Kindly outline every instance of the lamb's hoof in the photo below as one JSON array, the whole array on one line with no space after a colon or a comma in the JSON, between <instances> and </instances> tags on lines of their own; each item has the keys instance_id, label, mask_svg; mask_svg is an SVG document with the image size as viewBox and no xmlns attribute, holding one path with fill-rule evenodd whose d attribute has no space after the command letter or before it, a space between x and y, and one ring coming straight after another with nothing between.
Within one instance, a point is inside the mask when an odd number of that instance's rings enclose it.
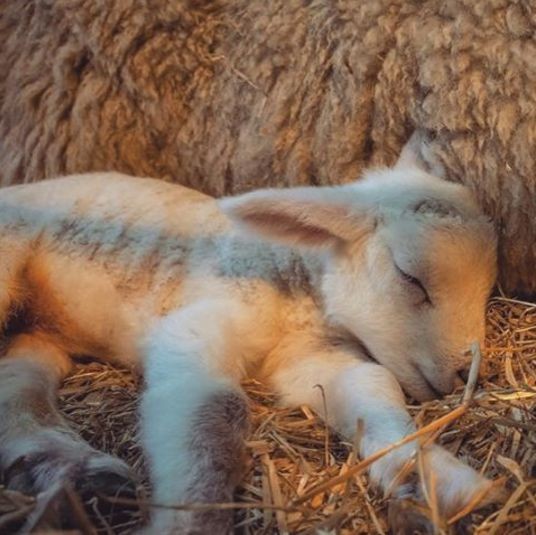
<instances>
[{"instance_id":1,"label":"lamb's hoof","mask_svg":"<svg viewBox=\"0 0 536 535\"><path fill-rule=\"evenodd\" d=\"M137 509L136 500L139 485L137 479L129 467L118 458L96 451L81 455L79 459L66 458L57 452L41 452L24 455L18 458L4 473L5 484L7 488L27 494L42 495L46 495L47 491L54 487L59 489L59 494L50 502L55 510L55 528L66 528L74 526L71 515L73 493L81 503L86 505L87 511L90 516L97 510L101 516L116 520L117 515L123 516L125 509ZM118 498L121 503L117 503Z\"/></svg>"},{"instance_id":2,"label":"lamb's hoof","mask_svg":"<svg viewBox=\"0 0 536 535\"><path fill-rule=\"evenodd\" d=\"M390 501L388 511L388 520L392 535L426 535L434 533L434 528L432 523L421 507L414 501L410 499L401 498L397 498Z\"/></svg>"},{"instance_id":3,"label":"lamb's hoof","mask_svg":"<svg viewBox=\"0 0 536 535\"><path fill-rule=\"evenodd\" d=\"M233 532L232 512L228 510L226 511L216 510L200 512L188 511L176 511L162 508L154 511L150 522L137 531L135 535L173 535L177 534L186 535L231 535Z\"/></svg>"},{"instance_id":4,"label":"lamb's hoof","mask_svg":"<svg viewBox=\"0 0 536 535\"><path fill-rule=\"evenodd\" d=\"M106 499L108 497L112 503L114 498L119 498L123 499L125 506L129 499L135 499L137 494L137 490L139 483L132 471L124 462L119 459L105 454L100 454L90 457L76 475L74 485L75 489L82 498L96 496Z\"/></svg>"},{"instance_id":5,"label":"lamb's hoof","mask_svg":"<svg viewBox=\"0 0 536 535\"><path fill-rule=\"evenodd\" d=\"M96 451L83 452L78 459L72 455L64 456L62 452L52 451L34 452L20 456L4 471L4 478L6 487L27 494L35 494L47 490L51 484L61 481L69 482L75 490L82 492L92 491L112 496L127 490L132 491L136 486L136 479L130 468L122 460L107 454Z\"/></svg>"}]
</instances>

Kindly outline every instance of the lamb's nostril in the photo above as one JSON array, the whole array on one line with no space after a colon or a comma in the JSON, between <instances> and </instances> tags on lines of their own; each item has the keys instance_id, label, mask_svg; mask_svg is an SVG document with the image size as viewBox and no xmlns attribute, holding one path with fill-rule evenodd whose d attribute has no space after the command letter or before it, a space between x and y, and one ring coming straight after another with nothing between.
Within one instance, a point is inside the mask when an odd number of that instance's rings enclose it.
<instances>
[{"instance_id":1,"label":"lamb's nostril","mask_svg":"<svg viewBox=\"0 0 536 535\"><path fill-rule=\"evenodd\" d=\"M468 379L469 375L469 369L468 367L460 370L458 372L459 377L463 380L464 383L466 383Z\"/></svg>"}]
</instances>

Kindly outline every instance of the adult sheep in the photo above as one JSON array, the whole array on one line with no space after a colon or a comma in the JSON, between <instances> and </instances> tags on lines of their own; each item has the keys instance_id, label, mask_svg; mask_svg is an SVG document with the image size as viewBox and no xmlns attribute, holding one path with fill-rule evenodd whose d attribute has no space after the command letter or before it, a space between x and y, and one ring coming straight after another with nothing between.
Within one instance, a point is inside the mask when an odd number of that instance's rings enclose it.
<instances>
[{"instance_id":1,"label":"adult sheep","mask_svg":"<svg viewBox=\"0 0 536 535\"><path fill-rule=\"evenodd\" d=\"M0 73L0 180L5 185L70 173L97 170L115 170L179 181L214 195L242 192L258 186L341 183L354 179L365 164L390 164L415 126L431 134L430 154L442 164L447 178L470 185L486 212L493 217L500 232L500 260L502 285L508 292L536 292L536 92L535 11L531 0L376 0L372 2L314 0L244 0L119 2L100 0L5 0L0 21Z\"/></svg>"}]
</instances>

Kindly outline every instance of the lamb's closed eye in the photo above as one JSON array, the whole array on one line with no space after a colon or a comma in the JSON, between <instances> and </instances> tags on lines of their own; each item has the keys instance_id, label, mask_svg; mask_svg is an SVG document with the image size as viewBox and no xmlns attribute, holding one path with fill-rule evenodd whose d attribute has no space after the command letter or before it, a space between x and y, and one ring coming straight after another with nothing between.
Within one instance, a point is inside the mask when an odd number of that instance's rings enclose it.
<instances>
[{"instance_id":1,"label":"lamb's closed eye","mask_svg":"<svg viewBox=\"0 0 536 535\"><path fill-rule=\"evenodd\" d=\"M428 304L432 304L432 302L428 293L428 292L423 284L417 277L413 276L406 272L402 270L399 266L395 264L395 268L403 280L408 284L422 293L423 299L419 304L427 303Z\"/></svg>"}]
</instances>

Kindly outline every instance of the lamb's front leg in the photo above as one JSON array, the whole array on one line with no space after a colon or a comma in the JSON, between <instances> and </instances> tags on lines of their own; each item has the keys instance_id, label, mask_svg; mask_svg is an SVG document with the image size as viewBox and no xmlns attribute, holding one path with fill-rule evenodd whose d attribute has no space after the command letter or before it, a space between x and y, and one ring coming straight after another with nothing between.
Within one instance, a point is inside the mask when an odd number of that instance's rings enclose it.
<instances>
[{"instance_id":1,"label":"lamb's front leg","mask_svg":"<svg viewBox=\"0 0 536 535\"><path fill-rule=\"evenodd\" d=\"M404 396L394 376L382 366L372 363L359 361L343 353L312 355L304 351L304 357L291 360L281 359L285 364L275 368L270 381L281 394L285 404L310 404L320 416L324 413L323 400L316 385L322 384L326 399L329 423L342 434L351 439L355 437L359 419L364 423L360 433L360 454L366 457L402 439L416 430L415 425L405 408ZM445 518L458 512L476 496L491 487L491 482L439 446L433 444L423 449L423 460L427 470L434 472L439 511ZM413 456L417 447L414 441L396 449L373 463L370 469L371 480L385 491L392 490L394 499L419 498L419 491L405 481L396 481L400 471ZM405 527L411 528L408 517L392 515L393 529L397 533L406 533Z\"/></svg>"},{"instance_id":2,"label":"lamb's front leg","mask_svg":"<svg viewBox=\"0 0 536 535\"><path fill-rule=\"evenodd\" d=\"M170 507L190 504L230 502L242 474L245 455L244 440L248 427L248 405L239 385L241 373L238 364L240 350L236 342L240 338L236 328L241 313L233 315L228 303L223 305L206 302L185 309L167 317L155 329L148 344L145 368L147 388L142 401L142 437L149 460L153 486L153 502ZM152 533L223 534L232 530L232 512L228 510L186 510L158 508L152 512L152 522L148 529Z\"/></svg>"}]
</instances>

